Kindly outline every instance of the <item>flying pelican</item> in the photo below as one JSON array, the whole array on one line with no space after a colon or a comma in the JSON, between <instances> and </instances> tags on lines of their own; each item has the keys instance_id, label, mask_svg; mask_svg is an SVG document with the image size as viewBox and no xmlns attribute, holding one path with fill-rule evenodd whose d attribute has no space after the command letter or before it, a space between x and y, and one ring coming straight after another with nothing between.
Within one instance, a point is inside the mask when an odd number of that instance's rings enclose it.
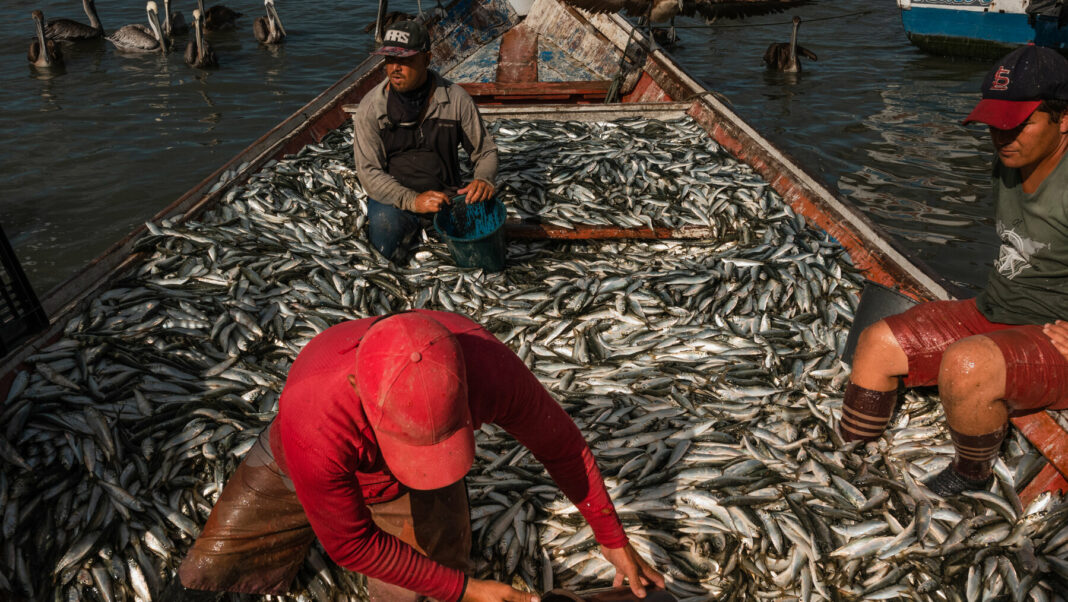
<instances>
[{"instance_id":1,"label":"flying pelican","mask_svg":"<svg viewBox=\"0 0 1068 602\"><path fill-rule=\"evenodd\" d=\"M179 11L172 12L170 9L171 0L163 0L164 6L164 20L161 29L166 36L171 37L178 35L183 35L187 33L189 29L184 19L183 14Z\"/></svg>"},{"instance_id":2,"label":"flying pelican","mask_svg":"<svg viewBox=\"0 0 1068 602\"><path fill-rule=\"evenodd\" d=\"M243 14L237 12L223 5L214 5L205 11L203 5L203 0L197 0L198 8L200 10L204 20L204 27L205 31L216 31L234 29L236 28L235 20Z\"/></svg>"},{"instance_id":3,"label":"flying pelican","mask_svg":"<svg viewBox=\"0 0 1068 602\"><path fill-rule=\"evenodd\" d=\"M158 50L166 55L167 49L167 44L158 20L158 8L156 3L150 0L146 5L147 16L149 23L148 27L141 24L133 24L124 26L106 37L106 39L113 43L118 50L134 52L154 52Z\"/></svg>"},{"instance_id":4,"label":"flying pelican","mask_svg":"<svg viewBox=\"0 0 1068 602\"><path fill-rule=\"evenodd\" d=\"M767 65L769 69L776 69L783 72L792 73L798 73L802 71L801 63L798 58L798 53L816 62L818 56L797 44L797 35L801 19L797 15L792 18L793 28L790 43L771 43L763 55L763 60Z\"/></svg>"},{"instance_id":5,"label":"flying pelican","mask_svg":"<svg viewBox=\"0 0 1068 602\"><path fill-rule=\"evenodd\" d=\"M277 14L273 0L264 0L267 16L255 18L253 26L254 34L259 42L267 44L275 44L283 42L286 36L286 33Z\"/></svg>"},{"instance_id":6,"label":"flying pelican","mask_svg":"<svg viewBox=\"0 0 1068 602\"><path fill-rule=\"evenodd\" d=\"M30 13L35 23L37 39L32 42L28 50L27 57L35 68L46 68L59 67L63 65L62 55L58 43L46 38L44 30L44 16L40 10L35 10Z\"/></svg>"},{"instance_id":7,"label":"flying pelican","mask_svg":"<svg viewBox=\"0 0 1068 602\"><path fill-rule=\"evenodd\" d=\"M83 10L89 19L90 26L70 19L61 18L49 20L45 29L46 38L56 41L76 41L100 38L104 36L104 31L96 12L94 0L82 0Z\"/></svg>"},{"instance_id":8,"label":"flying pelican","mask_svg":"<svg viewBox=\"0 0 1068 602\"><path fill-rule=\"evenodd\" d=\"M193 17L194 39L188 42L185 52L185 62L191 66L199 68L210 68L218 66L218 60L216 55L206 40L204 40L203 31L203 18L198 8L192 12Z\"/></svg>"}]
</instances>

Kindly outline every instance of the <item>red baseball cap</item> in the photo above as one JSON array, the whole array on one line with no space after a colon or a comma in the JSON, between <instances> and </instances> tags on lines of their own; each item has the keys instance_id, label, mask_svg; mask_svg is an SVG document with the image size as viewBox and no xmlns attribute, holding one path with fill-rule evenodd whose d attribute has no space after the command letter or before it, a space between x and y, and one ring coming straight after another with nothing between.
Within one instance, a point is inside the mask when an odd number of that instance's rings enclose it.
<instances>
[{"instance_id":1,"label":"red baseball cap","mask_svg":"<svg viewBox=\"0 0 1068 602\"><path fill-rule=\"evenodd\" d=\"M1023 123L1040 105L1042 100L1053 99L1068 100L1068 61L1055 50L1030 44L1013 51L1001 59L988 73L981 87L982 99L962 123L966 124L977 121L1001 130L1011 130Z\"/></svg>"},{"instance_id":2,"label":"red baseball cap","mask_svg":"<svg viewBox=\"0 0 1068 602\"><path fill-rule=\"evenodd\" d=\"M473 463L475 442L467 396L466 372L461 347L451 332L438 322L420 313L402 313L379 320L364 335L356 354L356 383L361 402L389 470L403 484L414 489L425 490L437 489L454 483L463 478Z\"/></svg>"}]
</instances>

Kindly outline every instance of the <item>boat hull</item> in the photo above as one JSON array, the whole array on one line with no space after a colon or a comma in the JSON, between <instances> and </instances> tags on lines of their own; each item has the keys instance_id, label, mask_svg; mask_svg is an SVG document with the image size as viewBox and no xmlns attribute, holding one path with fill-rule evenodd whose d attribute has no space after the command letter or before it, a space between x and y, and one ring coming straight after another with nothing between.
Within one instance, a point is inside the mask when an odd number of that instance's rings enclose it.
<instances>
[{"instance_id":1,"label":"boat hull","mask_svg":"<svg viewBox=\"0 0 1068 602\"><path fill-rule=\"evenodd\" d=\"M1068 27L1059 27L1057 18L1039 15L1032 19L1024 11L1022 4L1009 5L988 0L965 0L953 2L946 0L899 0L903 27L909 40L920 49L933 54L984 59L995 59L1018 47L1029 43L1056 48L1062 51L1068 50Z\"/></svg>"}]
</instances>

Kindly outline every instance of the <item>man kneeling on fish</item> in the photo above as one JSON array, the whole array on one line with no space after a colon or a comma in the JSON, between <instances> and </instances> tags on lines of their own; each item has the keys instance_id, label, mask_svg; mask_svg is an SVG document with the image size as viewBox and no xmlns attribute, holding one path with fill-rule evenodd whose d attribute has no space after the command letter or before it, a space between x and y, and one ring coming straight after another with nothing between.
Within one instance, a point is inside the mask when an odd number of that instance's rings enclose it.
<instances>
[{"instance_id":1,"label":"man kneeling on fish","mask_svg":"<svg viewBox=\"0 0 1068 602\"><path fill-rule=\"evenodd\" d=\"M897 397L898 379L903 377L905 386L937 385L956 454L950 466L924 483L942 497L987 487L992 467L1008 428L1009 415L1068 407L1068 324L1059 320L1068 316L1068 162L1063 159L1068 147L1068 62L1054 50L1027 45L1003 57L984 79L981 100L965 121L987 123L997 155L992 168L997 232L1003 242L985 288L973 299L924 303L866 328L859 339L850 383L846 390L840 432L845 442L879 438L889 422Z\"/></svg>"},{"instance_id":2,"label":"man kneeling on fish","mask_svg":"<svg viewBox=\"0 0 1068 602\"><path fill-rule=\"evenodd\" d=\"M429 68L431 58L429 37L425 28L416 21L401 21L388 27L384 34L384 45L373 53L385 56L386 81L365 94L353 118L355 165L360 182L367 194L368 234L372 246L390 260L399 260L406 252L409 240L421 230L421 217L436 212L455 194L464 195L466 203L476 203L492 198L497 167L497 150L473 100L463 88L446 80ZM468 153L473 165L474 179L462 186L458 149L461 145Z\"/></svg>"},{"instance_id":3,"label":"man kneeling on fish","mask_svg":"<svg viewBox=\"0 0 1068 602\"><path fill-rule=\"evenodd\" d=\"M470 578L471 525L464 476L472 465L475 449L473 430L485 423L500 425L533 453L588 522L604 556L616 569L615 585L626 579L635 595L644 597L646 584L664 585L663 578L629 544L594 459L579 430L515 353L480 326L458 314L420 310L347 322L329 328L309 342L294 361L279 401L278 414L226 485L203 530L180 567L163 600L215 600L219 591L272 594L286 593L316 536L335 563L367 576L369 600L418 600L421 594L438 600L537 602L537 597L501 583Z\"/></svg>"}]
</instances>

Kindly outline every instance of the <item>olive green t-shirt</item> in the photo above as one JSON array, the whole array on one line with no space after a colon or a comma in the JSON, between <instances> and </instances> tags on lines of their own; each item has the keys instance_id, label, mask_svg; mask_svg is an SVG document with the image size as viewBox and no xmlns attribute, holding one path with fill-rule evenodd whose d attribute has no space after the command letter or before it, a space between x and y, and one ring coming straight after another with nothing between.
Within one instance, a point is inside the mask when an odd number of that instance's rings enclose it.
<instances>
[{"instance_id":1,"label":"olive green t-shirt","mask_svg":"<svg viewBox=\"0 0 1068 602\"><path fill-rule=\"evenodd\" d=\"M1023 192L1019 170L1003 166L996 160L993 171L993 189L995 196L997 233L1002 242L985 288L977 297L977 306L984 316L993 322L1014 324L1043 324L1058 319L1068 319L1068 160L1066 155L1032 195Z\"/></svg>"}]
</instances>

